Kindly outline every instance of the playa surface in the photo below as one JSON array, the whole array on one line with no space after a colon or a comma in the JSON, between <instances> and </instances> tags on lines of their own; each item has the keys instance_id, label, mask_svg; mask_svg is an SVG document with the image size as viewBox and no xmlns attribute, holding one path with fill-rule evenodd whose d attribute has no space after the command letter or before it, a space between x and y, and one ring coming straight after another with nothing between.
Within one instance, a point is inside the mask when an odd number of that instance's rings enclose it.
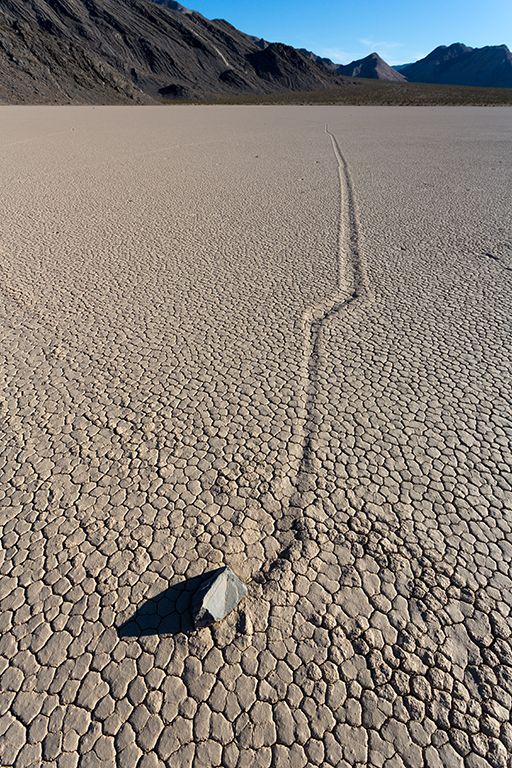
<instances>
[{"instance_id":1,"label":"playa surface","mask_svg":"<svg viewBox=\"0 0 512 768\"><path fill-rule=\"evenodd\" d=\"M512 747L512 473L511 464L512 112L503 108L224 107L1 107L0 112L1 177L0 312L0 484L0 764L6 766L235 767L371 766L393 768L507 768ZM221 623L193 632L188 608L202 576L226 564L249 586L241 605Z\"/></svg>"}]
</instances>

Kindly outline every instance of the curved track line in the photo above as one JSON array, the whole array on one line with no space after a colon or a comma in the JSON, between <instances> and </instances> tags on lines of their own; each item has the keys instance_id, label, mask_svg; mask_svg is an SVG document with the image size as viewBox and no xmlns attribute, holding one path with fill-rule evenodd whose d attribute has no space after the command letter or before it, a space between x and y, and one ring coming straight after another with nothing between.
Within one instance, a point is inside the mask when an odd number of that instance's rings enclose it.
<instances>
[{"instance_id":1,"label":"curved track line","mask_svg":"<svg viewBox=\"0 0 512 768\"><path fill-rule=\"evenodd\" d=\"M313 477L321 465L317 457L317 449L320 445L319 434L322 419L316 415L315 405L322 390L320 371L324 353L324 335L330 321L344 312L360 310L370 298L370 291L362 258L354 192L348 165L342 154L337 139L325 125L325 132L330 138L337 165L339 184L339 200L338 229L336 255L337 271L336 287L333 293L320 302L308 308L302 316L302 330L304 343L301 379L303 383L300 403L304 418L295 433L295 445L301 446L291 458L293 476L290 481L293 489L287 504L284 499L283 517L277 524L277 536L281 533L283 546L287 547L290 541L290 531L291 527L300 528L299 521L303 516L302 493L315 485ZM270 567L277 565L279 557Z\"/></svg>"}]
</instances>

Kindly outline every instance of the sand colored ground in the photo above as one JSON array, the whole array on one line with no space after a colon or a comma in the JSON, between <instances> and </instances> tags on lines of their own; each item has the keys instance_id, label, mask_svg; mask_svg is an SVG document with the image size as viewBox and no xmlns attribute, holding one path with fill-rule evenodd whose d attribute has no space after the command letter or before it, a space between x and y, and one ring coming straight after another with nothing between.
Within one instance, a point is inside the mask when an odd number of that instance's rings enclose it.
<instances>
[{"instance_id":1,"label":"sand colored ground","mask_svg":"<svg viewBox=\"0 0 512 768\"><path fill-rule=\"evenodd\" d=\"M512 485L511 450L512 119L508 108L220 107L0 107L1 186L0 303L0 535L0 766L188 768L275 766L507 768L512 750ZM222 623L193 633L187 606L202 574L227 563L250 588L239 608Z\"/></svg>"}]
</instances>

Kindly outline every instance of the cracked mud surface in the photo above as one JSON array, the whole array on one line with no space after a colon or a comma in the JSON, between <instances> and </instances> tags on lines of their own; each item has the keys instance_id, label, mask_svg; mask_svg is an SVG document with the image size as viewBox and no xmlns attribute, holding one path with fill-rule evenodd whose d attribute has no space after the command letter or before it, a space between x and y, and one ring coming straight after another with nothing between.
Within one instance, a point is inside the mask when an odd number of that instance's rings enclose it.
<instances>
[{"instance_id":1,"label":"cracked mud surface","mask_svg":"<svg viewBox=\"0 0 512 768\"><path fill-rule=\"evenodd\" d=\"M0 415L0 766L285 767L508 768L512 749L512 602L511 337L511 129L508 109L304 107L52 108L1 108L3 207L0 253L1 374ZM227 563L250 588L238 609L219 625L193 632L187 606L202 574Z\"/></svg>"}]
</instances>

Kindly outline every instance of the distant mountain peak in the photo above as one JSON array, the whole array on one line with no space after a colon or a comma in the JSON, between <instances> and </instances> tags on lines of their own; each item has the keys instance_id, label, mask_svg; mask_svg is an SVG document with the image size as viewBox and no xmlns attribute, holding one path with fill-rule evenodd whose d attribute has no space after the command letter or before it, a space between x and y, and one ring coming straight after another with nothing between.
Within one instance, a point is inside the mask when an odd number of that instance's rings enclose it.
<instances>
[{"instance_id":1,"label":"distant mountain peak","mask_svg":"<svg viewBox=\"0 0 512 768\"><path fill-rule=\"evenodd\" d=\"M407 80L402 74L391 67L374 51L364 58L359 60L354 61L347 65L338 66L336 70L339 74L346 76L385 80L390 81L403 82Z\"/></svg>"}]
</instances>

